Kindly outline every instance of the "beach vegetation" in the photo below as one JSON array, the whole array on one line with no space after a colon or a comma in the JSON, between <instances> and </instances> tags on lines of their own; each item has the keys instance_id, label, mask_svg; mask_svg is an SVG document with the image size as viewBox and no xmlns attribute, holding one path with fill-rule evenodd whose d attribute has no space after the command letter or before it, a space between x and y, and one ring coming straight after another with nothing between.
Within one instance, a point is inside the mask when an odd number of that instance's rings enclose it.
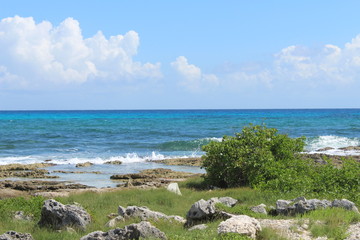
<instances>
[{"instance_id":1,"label":"beach vegetation","mask_svg":"<svg viewBox=\"0 0 360 240\"><path fill-rule=\"evenodd\" d=\"M333 198L347 198L352 201L360 203L360 163L350 159L344 159L340 165L334 163L329 159L323 164L316 163L311 159L306 158L301 154L304 150L305 142L305 137L292 138L285 134L278 133L277 129L272 128L268 128L264 125L250 125L243 128L241 132L234 135L236 136L224 136L222 142L212 142L204 146L203 166L206 170L205 181L208 185L224 188L246 186L264 191L268 191L286 193L297 193L302 195L323 196L330 196Z\"/></svg>"},{"instance_id":2,"label":"beach vegetation","mask_svg":"<svg viewBox=\"0 0 360 240\"><path fill-rule=\"evenodd\" d=\"M296 197L296 193L284 193L265 191L246 187L206 190L201 190L191 187L202 181L202 178L199 177L180 183L182 197L163 189L131 189L98 193L94 192L87 192L79 194L73 194L67 197L57 197L56 200L64 204L78 203L91 214L92 221L85 231L77 229L75 232L59 231L38 227L44 197L14 198L0 200L0 234L12 230L31 233L34 239L78 239L87 234L94 231L107 231L114 228L107 227L106 224L109 220L108 215L116 212L119 205L124 207L131 206L146 206L151 210L163 212L168 215L177 215L185 217L192 204L201 199L209 199L213 197L229 196L236 199L240 202L232 208L217 205L217 209L236 214L245 214L256 218L283 219L289 219L290 217L283 216L261 215L250 211L250 207L262 203L268 206L274 205L277 199L292 199ZM310 219L309 229L319 236L327 231L318 221L324 222L325 226L330 225L333 232L331 236L342 236L346 228L349 224L360 220L354 212L332 208L334 209L318 210L296 217L300 222L304 219ZM232 234L218 235L217 227L221 221L220 219L207 223L208 229L189 231L180 223L172 223L160 220L150 222L166 234L169 239L213 239L217 240L236 239L244 240L248 238ZM275 230L264 228L257 239L283 239ZM12 217L15 211L22 211L34 217L30 220L16 220ZM138 222L140 219L129 219L122 222L117 223L116 227L122 228L127 225Z\"/></svg>"}]
</instances>

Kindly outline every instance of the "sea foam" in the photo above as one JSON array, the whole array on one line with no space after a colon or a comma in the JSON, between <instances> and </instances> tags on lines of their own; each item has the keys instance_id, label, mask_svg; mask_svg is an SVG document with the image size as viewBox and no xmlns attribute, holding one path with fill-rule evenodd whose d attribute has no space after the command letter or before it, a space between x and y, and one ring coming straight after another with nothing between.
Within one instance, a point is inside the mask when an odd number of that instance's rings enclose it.
<instances>
[{"instance_id":1,"label":"sea foam","mask_svg":"<svg viewBox=\"0 0 360 240\"><path fill-rule=\"evenodd\" d=\"M332 135L328 135L326 136L321 136L313 138L308 138L306 141L306 150L311 153L324 153L332 155L360 155L360 151L356 150L349 150L345 151L340 149L341 148L352 146L360 146L360 138L350 138ZM334 148L329 150L323 151L319 151L317 150L326 148L327 147Z\"/></svg>"}]
</instances>

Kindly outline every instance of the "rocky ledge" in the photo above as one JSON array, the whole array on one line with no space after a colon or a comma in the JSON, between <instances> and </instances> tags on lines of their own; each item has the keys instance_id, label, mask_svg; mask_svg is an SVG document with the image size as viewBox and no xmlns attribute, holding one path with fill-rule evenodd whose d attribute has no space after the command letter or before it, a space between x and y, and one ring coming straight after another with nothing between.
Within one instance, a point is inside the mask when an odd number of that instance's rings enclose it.
<instances>
[{"instance_id":1,"label":"rocky ledge","mask_svg":"<svg viewBox=\"0 0 360 240\"><path fill-rule=\"evenodd\" d=\"M159 160L155 160L152 162L159 163L160 163L168 165L172 165L187 166L195 166L199 167L202 166L202 161L201 157L194 157L192 158L176 158Z\"/></svg>"},{"instance_id":2,"label":"rocky ledge","mask_svg":"<svg viewBox=\"0 0 360 240\"><path fill-rule=\"evenodd\" d=\"M56 164L48 163L37 163L35 164L15 164L1 165L0 168L0 178L20 177L33 178L58 178L55 176L50 176L48 171L41 168L50 167L48 166L53 166Z\"/></svg>"},{"instance_id":3,"label":"rocky ledge","mask_svg":"<svg viewBox=\"0 0 360 240\"><path fill-rule=\"evenodd\" d=\"M54 191L68 189L85 189L90 187L82 184L71 183L67 182L53 181L32 180L24 181L16 181L6 180L4 181L0 181L0 189L4 189L5 188L24 191L31 191L35 192L42 191Z\"/></svg>"},{"instance_id":4,"label":"rocky ledge","mask_svg":"<svg viewBox=\"0 0 360 240\"><path fill-rule=\"evenodd\" d=\"M160 168L154 169L147 169L142 171L138 173L126 174L112 175L110 178L114 180L118 180L122 182L117 186L122 187L139 187L143 188L152 187L159 187L164 186L170 182L179 181L185 180L187 178L196 176L200 176L202 174L197 174L185 172L174 171L170 169Z\"/></svg>"}]
</instances>

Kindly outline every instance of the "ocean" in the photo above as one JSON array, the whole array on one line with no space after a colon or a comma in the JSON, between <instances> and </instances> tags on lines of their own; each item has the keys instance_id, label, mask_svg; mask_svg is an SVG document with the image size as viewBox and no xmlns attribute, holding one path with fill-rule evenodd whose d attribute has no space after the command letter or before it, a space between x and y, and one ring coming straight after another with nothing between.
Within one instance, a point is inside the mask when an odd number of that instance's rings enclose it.
<instances>
[{"instance_id":1,"label":"ocean","mask_svg":"<svg viewBox=\"0 0 360 240\"><path fill-rule=\"evenodd\" d=\"M233 135L249 124L264 124L292 137L306 136L306 151L311 152L326 147L335 148L325 153L343 155L360 155L357 151L344 152L338 148L360 145L360 109L274 109L270 110L123 110L79 111L0 111L0 164L19 163L36 163L51 159L53 163L59 164L54 168L73 171L75 164L89 161L95 164L86 171L100 170L107 176L114 173L123 173L134 172L147 168L153 168L162 166L148 161L168 158L189 157L200 156L204 154L201 150L201 146L212 141L220 141L224 135ZM173 166L172 169L195 172L204 172L201 168ZM102 164L113 160L119 160L124 163L117 167ZM91 178L93 182L96 177L82 176L81 179ZM59 174L62 179L68 180L66 176ZM75 179L80 182L83 180Z\"/></svg>"}]
</instances>

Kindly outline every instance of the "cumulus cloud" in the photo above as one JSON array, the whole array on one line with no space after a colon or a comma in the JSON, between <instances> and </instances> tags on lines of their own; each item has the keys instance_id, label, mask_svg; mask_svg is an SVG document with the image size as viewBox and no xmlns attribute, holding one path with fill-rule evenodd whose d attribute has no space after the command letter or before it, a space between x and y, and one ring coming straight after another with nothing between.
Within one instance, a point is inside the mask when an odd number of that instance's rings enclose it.
<instances>
[{"instance_id":1,"label":"cumulus cloud","mask_svg":"<svg viewBox=\"0 0 360 240\"><path fill-rule=\"evenodd\" d=\"M200 68L192 64L189 64L187 58L183 56L179 56L175 61L171 63L171 65L176 72L182 77L181 84L182 85L191 90L199 90L205 87L206 88L210 86L215 86L219 84L219 80L217 76L213 74L203 74Z\"/></svg>"},{"instance_id":2,"label":"cumulus cloud","mask_svg":"<svg viewBox=\"0 0 360 240\"><path fill-rule=\"evenodd\" d=\"M25 18L17 16L0 20L0 83L4 83L15 86L33 86L51 82L56 84L71 83L82 83L93 79L116 80L130 80L140 78L161 78L160 63L143 63L134 61L133 57L137 54L137 50L139 46L139 35L134 31L130 31L123 35L111 36L110 38L106 38L101 31L89 38L84 38L78 21L72 18L67 18L57 26L53 26L49 21L43 21L37 24L32 17Z\"/></svg>"},{"instance_id":3,"label":"cumulus cloud","mask_svg":"<svg viewBox=\"0 0 360 240\"><path fill-rule=\"evenodd\" d=\"M267 66L256 71L237 71L227 74L226 78L236 81L249 81L264 84L271 87L282 84L293 84L298 83L310 87L316 87L325 85L332 86L340 86L354 84L360 77L360 34L342 47L330 44L327 44L319 48L311 48L304 46L289 46L282 49L274 55L273 61L268 64Z\"/></svg>"}]
</instances>

